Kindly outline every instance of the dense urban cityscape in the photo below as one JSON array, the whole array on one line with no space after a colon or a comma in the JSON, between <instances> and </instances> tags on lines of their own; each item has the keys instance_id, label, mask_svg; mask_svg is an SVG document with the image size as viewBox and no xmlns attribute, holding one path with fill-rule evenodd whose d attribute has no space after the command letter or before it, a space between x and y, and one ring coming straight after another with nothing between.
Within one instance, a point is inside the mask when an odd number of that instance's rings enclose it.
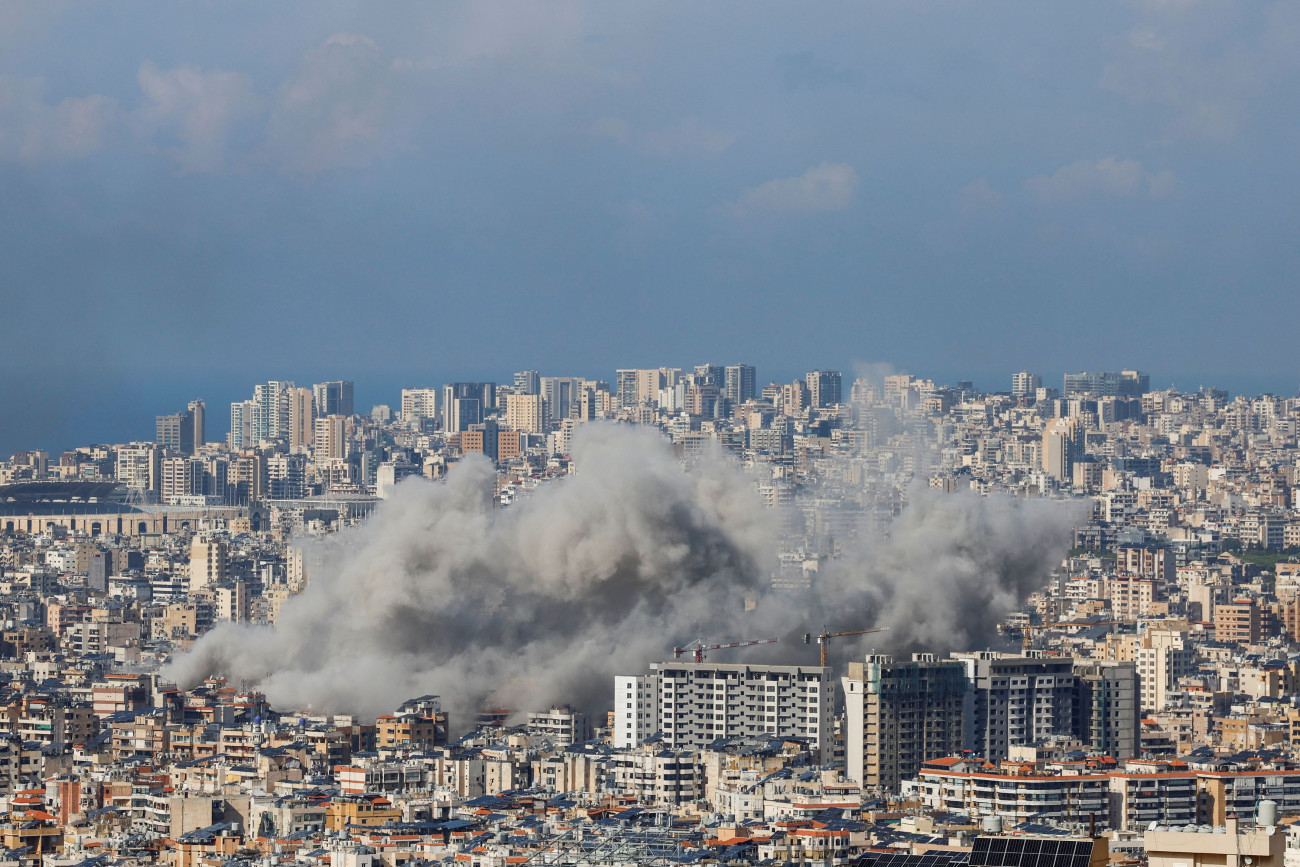
<instances>
[{"instance_id":1,"label":"dense urban cityscape","mask_svg":"<svg viewBox=\"0 0 1300 867\"><path fill-rule=\"evenodd\" d=\"M0 867L1300 867L1300 300L1299 3L1289 0L602 2L598 0L0 1Z\"/></svg>"},{"instance_id":2,"label":"dense urban cityscape","mask_svg":"<svg viewBox=\"0 0 1300 867\"><path fill-rule=\"evenodd\" d=\"M1173 866L1217 852L1269 867L1300 857L1300 833L1274 833L1300 806L1300 498L1300 398L1154 390L1142 371L1066 374L1059 389L1026 371L993 392L901 374L851 379L829 369L763 386L753 365L618 370L608 382L520 371L510 380L403 389L399 401L357 412L353 382L265 382L229 408L230 434L218 441L204 400L156 417L155 440L17 453L0 465L0 647L4 863L330 864L359 867L445 861L459 864L788 863L922 865L1138 862Z\"/></svg>"}]
</instances>

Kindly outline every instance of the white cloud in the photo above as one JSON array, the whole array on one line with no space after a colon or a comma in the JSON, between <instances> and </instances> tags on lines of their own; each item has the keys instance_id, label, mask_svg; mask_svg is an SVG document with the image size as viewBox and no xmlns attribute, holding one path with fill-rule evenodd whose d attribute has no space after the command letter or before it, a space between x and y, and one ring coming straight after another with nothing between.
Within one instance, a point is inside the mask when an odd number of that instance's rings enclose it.
<instances>
[{"instance_id":1,"label":"white cloud","mask_svg":"<svg viewBox=\"0 0 1300 867\"><path fill-rule=\"evenodd\" d=\"M1145 3L1139 20L1123 37L1114 41L1109 61L1105 65L1098 85L1138 105L1155 107L1155 116L1163 119L1165 142L1189 139L1229 142L1238 137L1244 124L1261 108L1256 102L1280 76L1300 67L1300 11L1294 2L1246 4L1188 2L1184 0Z\"/></svg>"},{"instance_id":2,"label":"white cloud","mask_svg":"<svg viewBox=\"0 0 1300 867\"><path fill-rule=\"evenodd\" d=\"M164 71L148 60L140 65L137 80L147 102L140 112L143 131L149 137L161 133L173 135L178 144L161 148L185 171L212 171L224 167L228 141L236 124L242 119L257 114L261 103L247 76L227 71L204 71L194 65L183 65Z\"/></svg>"},{"instance_id":3,"label":"white cloud","mask_svg":"<svg viewBox=\"0 0 1300 867\"><path fill-rule=\"evenodd\" d=\"M45 101L46 84L40 79L0 76L0 158L32 162L81 159L101 150L120 122L121 114L116 101L101 95L65 98L56 103Z\"/></svg>"},{"instance_id":4,"label":"white cloud","mask_svg":"<svg viewBox=\"0 0 1300 867\"><path fill-rule=\"evenodd\" d=\"M392 133L394 72L392 62L385 62L381 47L363 34L338 33L307 53L295 75L281 85L268 122L266 146L268 155L291 171L311 173L348 166L363 166L395 144Z\"/></svg>"},{"instance_id":5,"label":"white cloud","mask_svg":"<svg viewBox=\"0 0 1300 867\"><path fill-rule=\"evenodd\" d=\"M53 158L78 159L99 151L121 117L116 101L102 95L65 98L50 110L40 114L29 127L22 154L25 159Z\"/></svg>"},{"instance_id":6,"label":"white cloud","mask_svg":"<svg viewBox=\"0 0 1300 867\"><path fill-rule=\"evenodd\" d=\"M795 213L828 212L846 210L852 202L859 180L857 172L851 165L823 163L798 176L769 181L747 191L735 205L735 211L740 214L756 212Z\"/></svg>"},{"instance_id":7,"label":"white cloud","mask_svg":"<svg viewBox=\"0 0 1300 867\"><path fill-rule=\"evenodd\" d=\"M1054 203L1069 201L1093 195L1104 195L1118 197L1137 197L1144 193L1153 198L1159 198L1172 192L1176 184L1175 176L1170 170L1154 174L1144 171L1142 164L1136 158L1119 159L1109 157L1095 161L1083 160L1061 167L1049 176L1045 174L1032 177L1025 181L1024 188L1041 202Z\"/></svg>"},{"instance_id":8,"label":"white cloud","mask_svg":"<svg viewBox=\"0 0 1300 867\"><path fill-rule=\"evenodd\" d=\"M569 0L544 4L484 2L467 4L460 15L454 15L445 27L446 41L443 50L446 60L453 63L471 60L494 60L520 56L545 57L568 54L573 46L582 40L585 15L583 4Z\"/></svg>"}]
</instances>

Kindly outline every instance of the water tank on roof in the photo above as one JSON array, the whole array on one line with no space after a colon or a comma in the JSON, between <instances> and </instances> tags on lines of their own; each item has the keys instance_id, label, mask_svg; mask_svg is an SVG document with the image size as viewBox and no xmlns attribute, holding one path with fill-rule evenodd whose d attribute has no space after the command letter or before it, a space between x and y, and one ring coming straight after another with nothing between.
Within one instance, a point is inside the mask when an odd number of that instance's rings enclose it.
<instances>
[{"instance_id":1,"label":"water tank on roof","mask_svg":"<svg viewBox=\"0 0 1300 867\"><path fill-rule=\"evenodd\" d=\"M1278 821L1278 815L1279 811L1277 802L1267 799L1259 802L1257 810L1257 824L1268 827L1276 825Z\"/></svg>"},{"instance_id":2,"label":"water tank on roof","mask_svg":"<svg viewBox=\"0 0 1300 867\"><path fill-rule=\"evenodd\" d=\"M982 826L983 831L987 834L1002 834L1002 817L995 815L983 817Z\"/></svg>"}]
</instances>

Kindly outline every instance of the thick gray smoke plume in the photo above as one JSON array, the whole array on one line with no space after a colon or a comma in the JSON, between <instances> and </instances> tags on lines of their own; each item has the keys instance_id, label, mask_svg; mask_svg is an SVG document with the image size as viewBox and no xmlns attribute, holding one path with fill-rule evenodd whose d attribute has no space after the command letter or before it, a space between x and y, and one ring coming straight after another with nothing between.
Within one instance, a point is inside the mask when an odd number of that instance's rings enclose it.
<instances>
[{"instance_id":1,"label":"thick gray smoke plume","mask_svg":"<svg viewBox=\"0 0 1300 867\"><path fill-rule=\"evenodd\" d=\"M784 640L761 657L791 662L815 662L817 649L791 645L800 633L821 627L891 626L872 646L947 650L983 644L1000 617L1039 585L1067 547L1073 510L1046 501L1024 502L918 492L886 539L866 544L823 570L807 598L771 593L777 524L733 461L706 458L684 470L660 435L628 427L585 425L574 438L576 475L547 485L505 511L490 508L495 471L486 460L464 459L441 485L408 479L365 525L329 537L324 568L310 573L308 589L285 604L277 627L220 625L172 663L168 673L185 687L213 673L258 684L275 707L345 711L366 715L388 712L404 699L426 693L440 693L457 729L466 728L482 699L523 712L565 700L595 712L608 706L613 674L643 672L650 661L671 658L671 648L702 635L711 642L782 635ZM851 644L836 648L837 659L847 658Z\"/></svg>"},{"instance_id":2,"label":"thick gray smoke plume","mask_svg":"<svg viewBox=\"0 0 1300 867\"><path fill-rule=\"evenodd\" d=\"M1070 545L1072 527L1086 518L1085 505L1044 499L1023 500L1005 496L982 497L972 493L945 494L929 488L913 490L904 509L891 523L887 539L864 539L842 557L827 563L814 589L817 608L826 613L833 630L885 626L890 631L838 643L834 656L843 661L867 646L895 652L983 649L996 640L996 623L1034 591L1042 588Z\"/></svg>"},{"instance_id":3,"label":"thick gray smoke plume","mask_svg":"<svg viewBox=\"0 0 1300 867\"><path fill-rule=\"evenodd\" d=\"M489 507L495 472L486 460L467 459L457 464L442 485L408 479L365 525L331 537L324 570L310 575L307 591L287 602L276 629L220 625L173 665L170 674L183 684L212 673L256 681L277 706L329 708L371 714L390 711L404 698L431 692L441 694L463 726L480 698L494 690L494 702L525 710L564 700L596 707L611 689L614 670L637 670L707 624L734 622L766 576L776 526L735 470L718 460L687 474L659 436L637 429L587 425L574 438L577 475L541 487L533 496L502 512Z\"/></svg>"}]
</instances>

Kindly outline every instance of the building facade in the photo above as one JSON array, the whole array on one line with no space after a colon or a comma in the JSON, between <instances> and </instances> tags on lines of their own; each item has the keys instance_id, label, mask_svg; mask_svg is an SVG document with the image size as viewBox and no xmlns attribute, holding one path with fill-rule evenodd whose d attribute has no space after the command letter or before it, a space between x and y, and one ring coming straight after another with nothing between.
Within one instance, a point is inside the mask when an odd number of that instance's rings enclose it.
<instances>
[{"instance_id":1,"label":"building facade","mask_svg":"<svg viewBox=\"0 0 1300 867\"><path fill-rule=\"evenodd\" d=\"M968 687L964 665L952 660L936 661L932 654L914 654L911 660L895 662L890 656L869 655L864 663L849 663L847 676L842 679L846 705L845 753L847 778L866 786L897 793L903 781L915 777L925 761L959 753L964 745L965 706Z\"/></svg>"},{"instance_id":2,"label":"building facade","mask_svg":"<svg viewBox=\"0 0 1300 867\"><path fill-rule=\"evenodd\" d=\"M658 731L665 745L675 749L700 748L721 738L750 737L804 738L816 750L830 748L834 715L834 690L829 667L698 663L690 662L654 662L648 675L615 678L615 746L634 746Z\"/></svg>"},{"instance_id":3,"label":"building facade","mask_svg":"<svg viewBox=\"0 0 1300 867\"><path fill-rule=\"evenodd\" d=\"M1034 744L1052 735L1072 732L1074 724L1075 681L1072 658L1048 659L981 651L953 654L965 666L972 699L970 736L966 748L994 763L1007 757L1011 746Z\"/></svg>"}]
</instances>

